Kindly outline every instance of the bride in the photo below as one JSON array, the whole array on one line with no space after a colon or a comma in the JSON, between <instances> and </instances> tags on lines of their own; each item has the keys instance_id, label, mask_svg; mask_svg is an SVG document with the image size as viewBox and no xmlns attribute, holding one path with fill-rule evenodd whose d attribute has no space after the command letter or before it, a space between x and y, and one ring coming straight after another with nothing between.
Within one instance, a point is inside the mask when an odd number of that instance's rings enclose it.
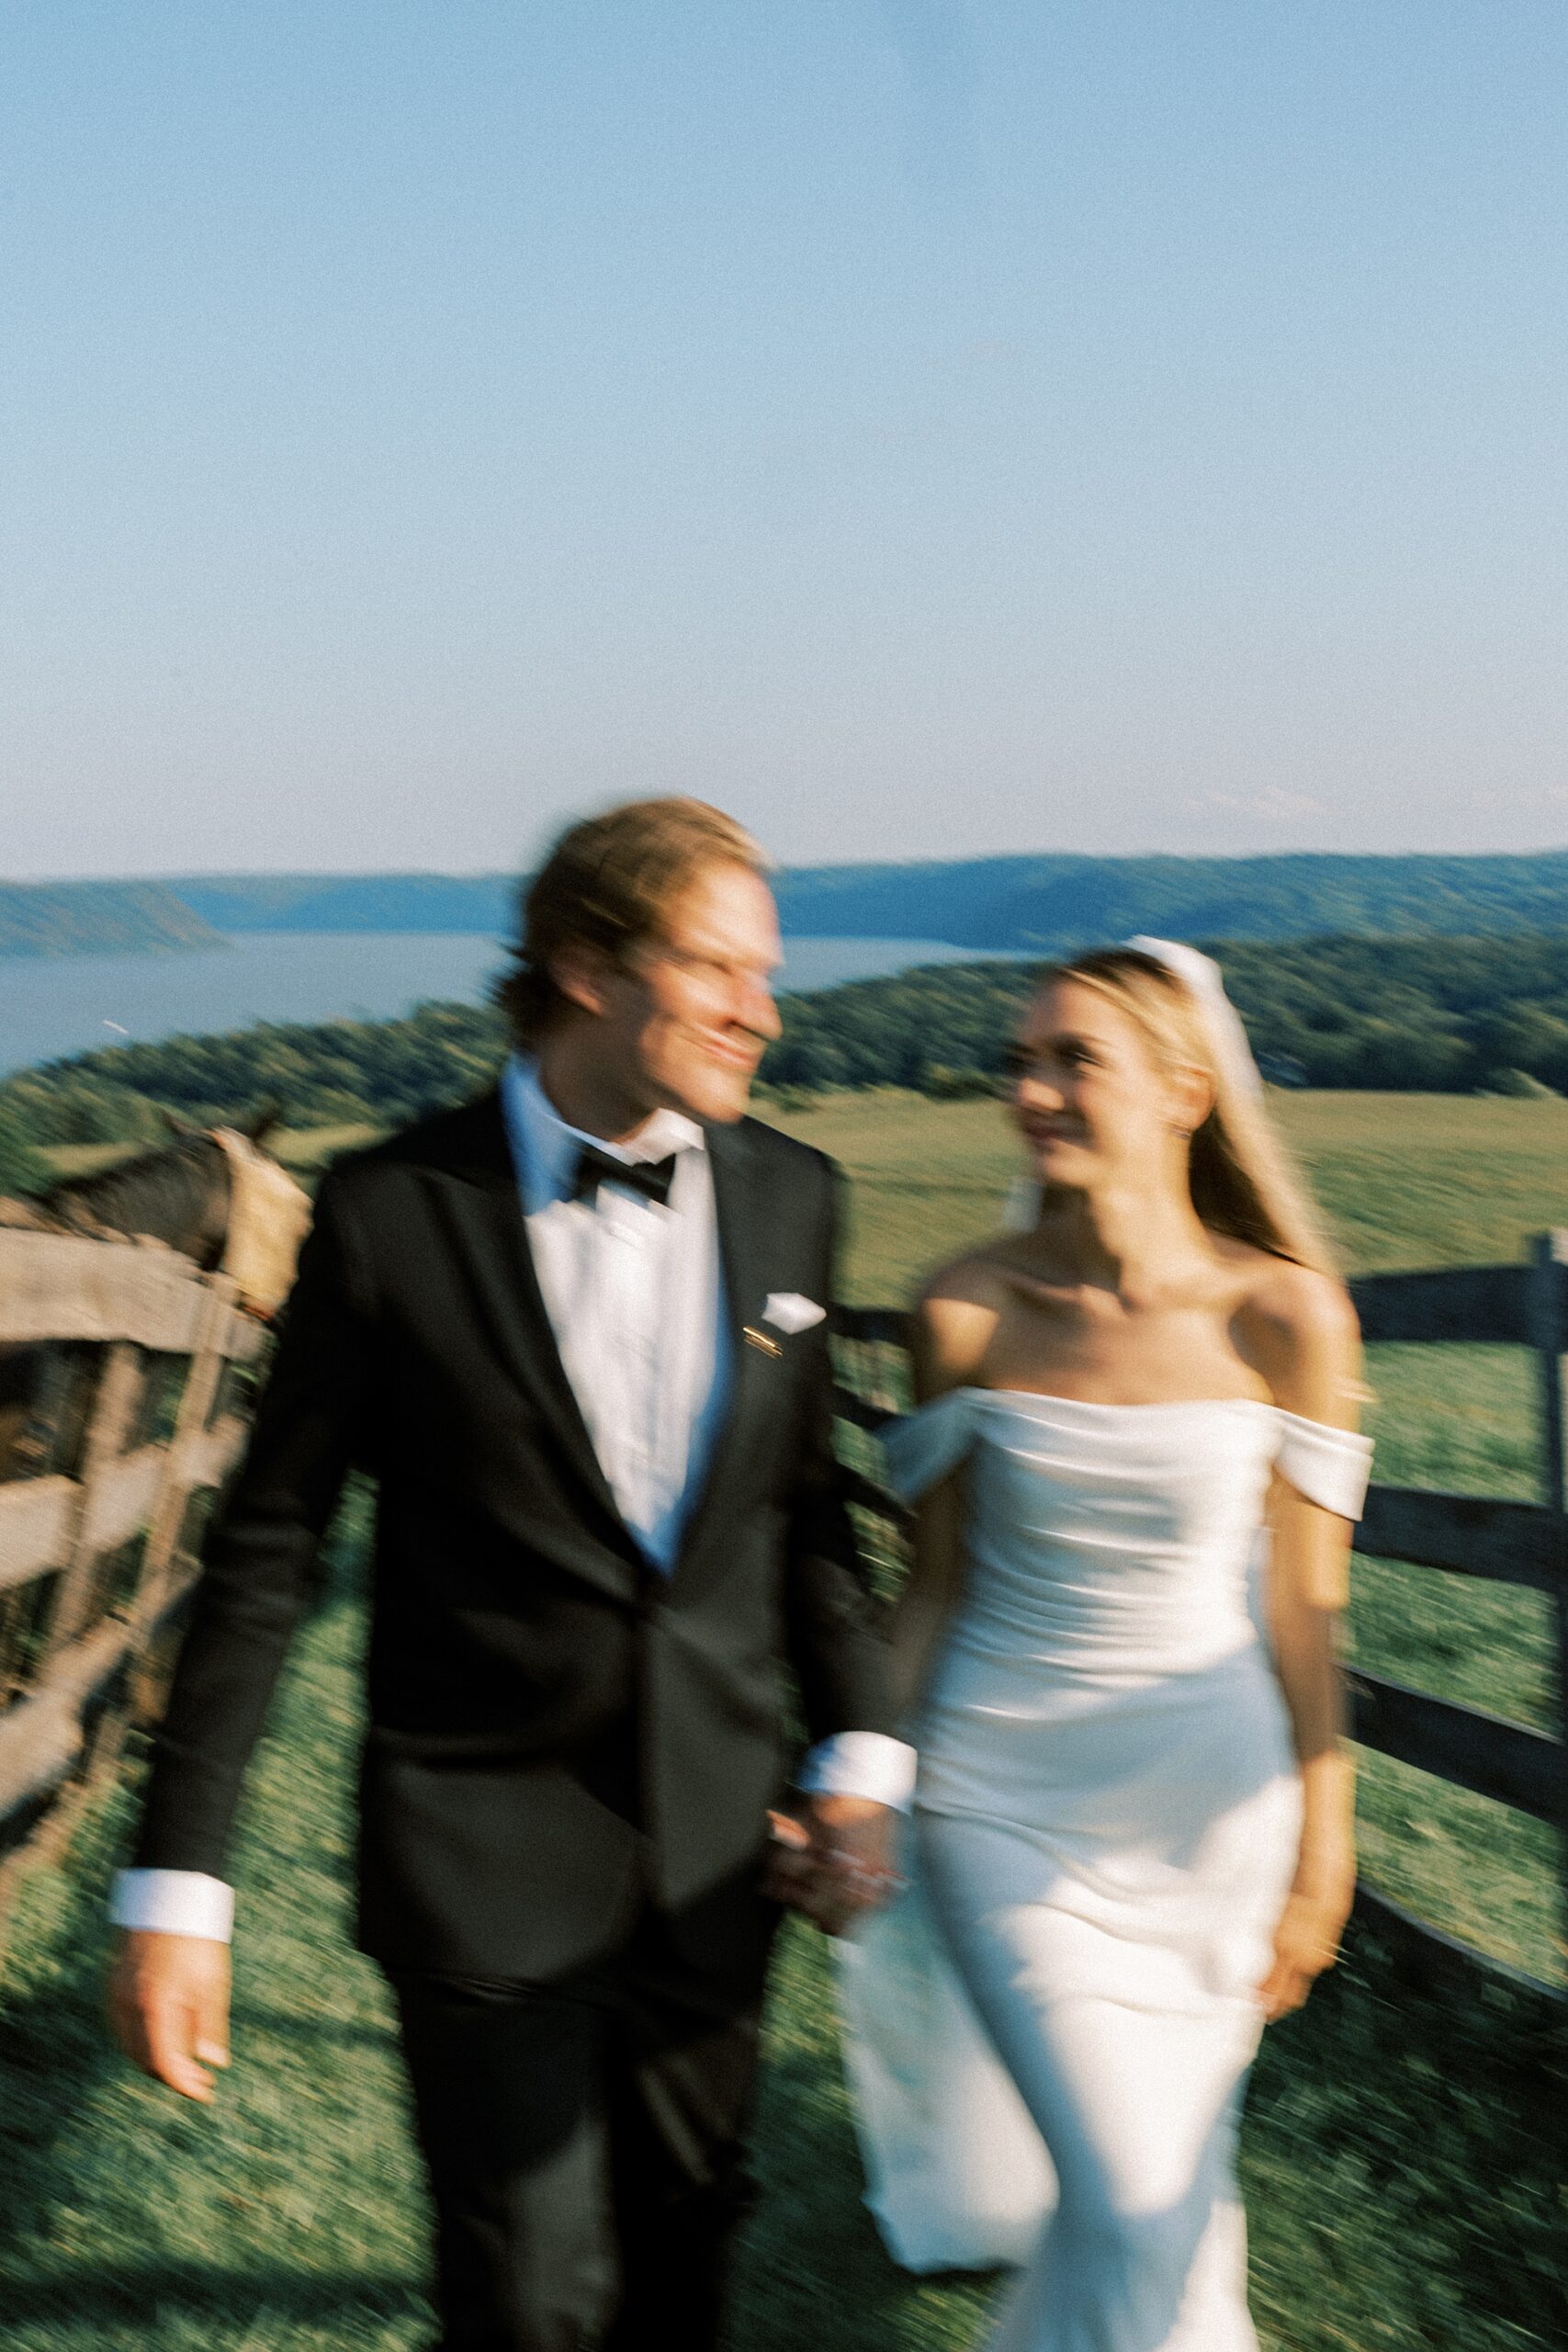
<instances>
[{"instance_id":1,"label":"bride","mask_svg":"<svg viewBox=\"0 0 1568 2352\"><path fill-rule=\"evenodd\" d=\"M887 1438L889 1484L918 1505L914 1566L895 1623L895 1660L919 1754L909 1891L844 1949L846 2040L875 2214L896 2256L912 2269L1025 2261L992 2352L1255 2352L1233 2152L1239 2097L1263 2024L1298 2007L1336 1953L1353 1893L1353 1803L1334 1636L1371 1449L1352 1430L1359 1387L1355 1316L1270 1132L1245 1036L1207 958L1154 941L1063 963L1046 975L1012 1049L1012 1105L1032 1175L1030 1225L958 1260L929 1283L915 1317L916 1409ZM1267 1531L1266 1602L1254 1589Z\"/></svg>"}]
</instances>

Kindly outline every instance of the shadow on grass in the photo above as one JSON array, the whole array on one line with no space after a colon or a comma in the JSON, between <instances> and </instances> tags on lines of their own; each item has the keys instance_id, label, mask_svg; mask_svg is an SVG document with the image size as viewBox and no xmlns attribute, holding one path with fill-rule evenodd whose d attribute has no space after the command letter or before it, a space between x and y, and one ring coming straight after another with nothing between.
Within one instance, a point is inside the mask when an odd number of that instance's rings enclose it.
<instances>
[{"instance_id":1,"label":"shadow on grass","mask_svg":"<svg viewBox=\"0 0 1568 2352\"><path fill-rule=\"evenodd\" d=\"M310 2270L298 2266L242 2268L191 2261L168 2260L142 2265L121 2264L113 2276L62 2268L5 2284L4 2312L9 2329L29 2324L83 2323L114 2328L133 2322L152 2324L176 2319L204 2318L231 2329L246 2311L295 2324L329 2324L340 2330L357 2323L429 2318L429 2304L410 2281L334 2269Z\"/></svg>"},{"instance_id":2,"label":"shadow on grass","mask_svg":"<svg viewBox=\"0 0 1568 2352\"><path fill-rule=\"evenodd\" d=\"M1561 2118L1568 2109L1568 2029L1544 2002L1479 1976L1467 1995L1425 1993L1409 1984L1374 1939L1360 1936L1302 2014L1268 2032L1250 2086L1241 2165L1251 2234L1254 2311L1285 2346L1464 2346L1464 2352L1519 2352L1568 2340L1568 2282L1561 2251Z\"/></svg>"},{"instance_id":3,"label":"shadow on grass","mask_svg":"<svg viewBox=\"0 0 1568 2352\"><path fill-rule=\"evenodd\" d=\"M211 2109L189 2107L139 2077L115 2047L103 2007L111 1935L104 1915L108 1875L134 1814L134 1791L122 1784L85 1815L63 1868L39 1870L23 1886L0 1996L0 2342L31 2346L228 2342L237 2326L254 2352L290 2327L325 2346L422 2339L425 2330L417 2193L407 2157L389 2025L363 2014L366 1994L331 1922L304 1945L257 1924L250 1946L263 1997L235 2004L240 2067ZM329 1705L344 1628L319 1611L295 1664L282 1719L309 1752L344 1737ZM295 1868L301 1841L291 1812L280 1828L258 1821L241 1842L264 1849L269 1868Z\"/></svg>"},{"instance_id":4,"label":"shadow on grass","mask_svg":"<svg viewBox=\"0 0 1568 2352\"><path fill-rule=\"evenodd\" d=\"M1253 2076L1243 2138L1242 2174L1251 2238L1250 2296L1264 2346L1281 2352L1541 2352L1568 2341L1568 2279L1561 2252L1561 2118L1568 2109L1568 2034L1543 2003L1482 1981L1464 1997L1424 1994L1406 1984L1376 1941L1359 1933L1345 1964L1319 1985L1304 2013L1268 2033ZM914 2279L890 2263L864 2211L852 2126L832 2052L831 1996L826 1956L802 1933L782 1943L756 2158L768 2192L745 2237L731 2341L750 2352L795 2352L802 2345L871 2352L964 2352L983 2337L1000 2278L955 2275Z\"/></svg>"},{"instance_id":5,"label":"shadow on grass","mask_svg":"<svg viewBox=\"0 0 1568 2352\"><path fill-rule=\"evenodd\" d=\"M232 2030L237 2048L245 2035L252 2031L305 2045L315 2044L345 2050L359 2048L392 2052L397 2047L397 2034L391 2024L361 2024L331 2018L291 2012L266 2006L236 2000L232 2011Z\"/></svg>"},{"instance_id":6,"label":"shadow on grass","mask_svg":"<svg viewBox=\"0 0 1568 2352\"><path fill-rule=\"evenodd\" d=\"M213 2111L181 2109L128 2075L101 2017L104 1881L130 1805L120 1794L84 1826L67 1872L44 1872L28 1893L0 1999L0 2338L33 2352L85 2352L96 2341L174 2352L232 2342L257 2352L296 2331L321 2352L422 2338L424 2225L390 2067L344 2130L348 2091L378 2070L390 2041L353 1992L337 2016L316 2009L348 1975L335 1916L310 1944L282 1940L239 2016L286 2065L250 2064ZM1406 1987L1376 1945L1362 1939L1300 2017L1267 2035L1253 2085L1242 2155L1252 2243L1252 2295L1263 2345L1278 2352L1537 2352L1568 2339L1557 2160L1568 2090L1563 2030L1506 1986L1441 1999ZM888 2261L865 2211L852 2120L836 2057L829 1953L818 1937L792 1928L780 1941L756 2152L767 2195L747 2227L728 2341L753 2352L964 2352L982 2337L993 2286L980 2278L909 2278ZM347 1635L326 1627L279 1726L321 1780L329 1699L346 1675ZM314 1831L276 1774L272 1813L259 1815L253 1844L280 1884ZM310 2106L312 2068L332 2097Z\"/></svg>"},{"instance_id":7,"label":"shadow on grass","mask_svg":"<svg viewBox=\"0 0 1568 2352\"><path fill-rule=\"evenodd\" d=\"M6 2257L30 2244L37 2225L73 2183L58 2143L93 2103L105 2082L123 2072L126 2064L113 2044L103 2002L110 1932L103 1917L102 1887L124 1807L118 1791L79 1825L63 1870L40 1871L23 1883L8 1973L0 1982L0 2082L5 2087L6 2192L0 2202L0 2277L11 2278Z\"/></svg>"},{"instance_id":8,"label":"shadow on grass","mask_svg":"<svg viewBox=\"0 0 1568 2352\"><path fill-rule=\"evenodd\" d=\"M918 2278L897 2268L884 2247L863 2201L864 2180L837 2049L836 2006L829 1946L815 1931L792 1921L780 1937L770 1990L765 2065L754 2135L754 2164L764 2195L743 2232L734 2281L728 2343L748 2352L840 2352L959 2351L979 2340L997 2275L946 2274Z\"/></svg>"}]
</instances>

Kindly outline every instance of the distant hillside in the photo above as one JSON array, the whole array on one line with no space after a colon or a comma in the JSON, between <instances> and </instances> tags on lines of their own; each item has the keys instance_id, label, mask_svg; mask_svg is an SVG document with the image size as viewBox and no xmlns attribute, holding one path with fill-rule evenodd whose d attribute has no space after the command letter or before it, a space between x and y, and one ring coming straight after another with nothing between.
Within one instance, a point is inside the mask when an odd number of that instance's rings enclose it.
<instances>
[{"instance_id":1,"label":"distant hillside","mask_svg":"<svg viewBox=\"0 0 1568 2352\"><path fill-rule=\"evenodd\" d=\"M1568 1092L1568 932L1508 939L1377 942L1356 938L1213 945L1266 1073L1279 1081L1321 1087L1443 1091ZM39 1145L158 1136L160 1103L203 1121L234 1116L272 1096L292 1126L400 1124L485 1085L506 1050L503 1024L492 1007L429 1003L400 1021L258 1025L238 1033L104 1049L9 1077L0 1086L0 1125ZM1032 976L1030 964L992 961L934 967L781 999L784 1033L765 1061L761 1099L893 1083L940 1096L985 1091L993 1081Z\"/></svg>"},{"instance_id":2,"label":"distant hillside","mask_svg":"<svg viewBox=\"0 0 1568 2352\"><path fill-rule=\"evenodd\" d=\"M208 922L223 932L441 933L504 937L515 926L518 883L514 875L457 876L432 873L349 876L288 875L175 876L164 886Z\"/></svg>"},{"instance_id":3,"label":"distant hillside","mask_svg":"<svg viewBox=\"0 0 1568 2352\"><path fill-rule=\"evenodd\" d=\"M941 939L978 950L1049 953L1144 931L1183 938L1277 939L1345 935L1489 934L1568 925L1568 850L1529 856L1346 856L1305 854L1241 858L1008 856L972 861L847 865L783 871L776 885L785 931L795 935ZM504 936L515 921L517 884L513 876L427 875L173 876L167 886L221 931L450 931Z\"/></svg>"},{"instance_id":4,"label":"distant hillside","mask_svg":"<svg viewBox=\"0 0 1568 2352\"><path fill-rule=\"evenodd\" d=\"M159 882L105 882L28 885L0 882L0 956L37 958L94 954L163 952L222 944L219 932L167 886Z\"/></svg>"},{"instance_id":5,"label":"distant hillside","mask_svg":"<svg viewBox=\"0 0 1568 2352\"><path fill-rule=\"evenodd\" d=\"M1050 954L1144 932L1179 938L1282 939L1326 936L1482 935L1568 925L1568 850L1526 856L1358 856L1307 854L1236 858L1011 856L958 863L859 865L792 870L779 876L779 896L786 930L825 935L937 938L977 949Z\"/></svg>"},{"instance_id":6,"label":"distant hillside","mask_svg":"<svg viewBox=\"0 0 1568 2352\"><path fill-rule=\"evenodd\" d=\"M784 929L793 935L941 940L978 951L1047 954L1145 931L1186 939L1277 940L1339 936L1486 936L1568 927L1568 850L1523 856L1358 856L1307 854L1239 858L1009 856L969 861L828 866L784 871L776 880ZM65 886L59 895L79 903L79 947L116 945L91 921L91 901L154 891L189 910L188 921L223 932L426 932L508 936L515 922L518 881L508 875L453 876L430 874L182 876L152 884Z\"/></svg>"},{"instance_id":7,"label":"distant hillside","mask_svg":"<svg viewBox=\"0 0 1568 2352\"><path fill-rule=\"evenodd\" d=\"M1267 1077L1284 1083L1319 1088L1429 1091L1568 1091L1568 932L1507 938L1372 940L1350 936L1291 942L1209 942ZM1026 963L937 966L784 1000L784 1032L764 1064L764 1076L776 1086L811 1091L892 1082L939 1094L964 1091L994 1077L1035 968Z\"/></svg>"}]
</instances>

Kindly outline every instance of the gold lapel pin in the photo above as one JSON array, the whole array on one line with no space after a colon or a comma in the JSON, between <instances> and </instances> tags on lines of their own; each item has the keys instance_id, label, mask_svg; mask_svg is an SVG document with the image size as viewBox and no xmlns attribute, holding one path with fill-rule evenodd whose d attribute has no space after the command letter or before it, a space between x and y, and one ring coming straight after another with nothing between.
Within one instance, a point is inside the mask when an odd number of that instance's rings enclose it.
<instances>
[{"instance_id":1,"label":"gold lapel pin","mask_svg":"<svg viewBox=\"0 0 1568 2352\"><path fill-rule=\"evenodd\" d=\"M782 1356L783 1351L779 1343L756 1327L749 1325L743 1328L743 1339L750 1345L765 1355L775 1358Z\"/></svg>"}]
</instances>

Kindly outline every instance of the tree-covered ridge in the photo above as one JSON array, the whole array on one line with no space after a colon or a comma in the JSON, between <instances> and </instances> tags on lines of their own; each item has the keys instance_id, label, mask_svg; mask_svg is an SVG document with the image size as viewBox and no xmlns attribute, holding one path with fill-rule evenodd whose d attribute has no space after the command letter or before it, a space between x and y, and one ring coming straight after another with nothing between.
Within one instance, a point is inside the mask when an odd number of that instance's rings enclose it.
<instances>
[{"instance_id":1,"label":"tree-covered ridge","mask_svg":"<svg viewBox=\"0 0 1568 2352\"><path fill-rule=\"evenodd\" d=\"M0 883L0 957L54 957L76 955L156 952L220 945L220 933L161 882L107 882L48 885Z\"/></svg>"},{"instance_id":2,"label":"tree-covered ridge","mask_svg":"<svg viewBox=\"0 0 1568 2352\"><path fill-rule=\"evenodd\" d=\"M1346 937L1280 943L1209 941L1266 1074L1288 1083L1317 1087L1465 1092L1532 1081L1568 1091L1568 931L1501 939L1449 938L1376 941ZM764 1072L776 1084L813 1089L893 1082L940 1093L994 1074L1036 965L939 966L787 1001L784 1036L770 1056Z\"/></svg>"},{"instance_id":3,"label":"tree-covered ridge","mask_svg":"<svg viewBox=\"0 0 1568 2352\"><path fill-rule=\"evenodd\" d=\"M1568 850L1524 856L1339 855L1309 854L1238 857L1012 855L976 860L785 869L775 879L785 931L795 935L941 940L983 951L1051 954L1141 932L1181 938L1277 940L1327 936L1494 935L1568 926ZM97 910L104 892L161 891L185 907L205 943L215 931L438 932L509 936L515 925L518 883L513 875L372 874L175 876L152 885L62 885L78 949L106 949L123 943L102 930Z\"/></svg>"},{"instance_id":4,"label":"tree-covered ridge","mask_svg":"<svg viewBox=\"0 0 1568 2352\"><path fill-rule=\"evenodd\" d=\"M501 937L515 928L519 884L516 876L499 874L473 876L406 873L379 875L246 875L168 877L167 888L220 932L390 933L437 933Z\"/></svg>"},{"instance_id":5,"label":"tree-covered ridge","mask_svg":"<svg viewBox=\"0 0 1568 2352\"><path fill-rule=\"evenodd\" d=\"M1231 857L1010 856L940 864L882 865L789 870L777 878L785 929L798 933L938 938L978 949L1055 954L1141 933L1182 939L1302 939L1335 935L1476 935L1558 929L1568 923L1568 850L1525 856L1341 855L1309 854Z\"/></svg>"},{"instance_id":6,"label":"tree-covered ridge","mask_svg":"<svg viewBox=\"0 0 1568 2352\"><path fill-rule=\"evenodd\" d=\"M1277 944L1222 943L1213 947L1267 1073L1285 1081L1319 1087L1466 1091L1490 1088L1568 1090L1568 932L1510 938L1372 942L1347 937ZM109 1048L17 1074L0 1085L0 1121L43 1145L137 1138L159 1133L159 1104L205 1121L231 1117L273 1096L291 1126L402 1123L477 1091L492 1078L505 1047L500 1017L488 1007L427 1004L400 1021L257 1025L242 1032ZM1029 962L930 967L783 999L784 1035L765 1061L763 1094L894 1084L940 1095L981 1087L993 1077L1036 967Z\"/></svg>"},{"instance_id":7,"label":"tree-covered ridge","mask_svg":"<svg viewBox=\"0 0 1568 2352\"><path fill-rule=\"evenodd\" d=\"M1049 954L1143 931L1177 937L1295 938L1330 934L1494 933L1568 924L1568 851L1530 856L1359 856L1301 854L1230 857L1034 855L785 869L775 879L785 932L797 935L940 939L982 950ZM506 874L172 876L168 887L220 930L453 931L503 936L515 922L517 882Z\"/></svg>"},{"instance_id":8,"label":"tree-covered ridge","mask_svg":"<svg viewBox=\"0 0 1568 2352\"><path fill-rule=\"evenodd\" d=\"M445 1002L422 1006L408 1018L384 1022L339 1021L321 1024L258 1024L242 1031L104 1049L14 1074L0 1085L0 1124L7 1114L38 1143L51 1144L153 1138L164 1133L160 1105L207 1125L231 1119L266 1098L276 1101L288 1125L401 1125L434 1108L479 1091L494 1074L505 1047L502 1024L489 1008Z\"/></svg>"}]
</instances>

